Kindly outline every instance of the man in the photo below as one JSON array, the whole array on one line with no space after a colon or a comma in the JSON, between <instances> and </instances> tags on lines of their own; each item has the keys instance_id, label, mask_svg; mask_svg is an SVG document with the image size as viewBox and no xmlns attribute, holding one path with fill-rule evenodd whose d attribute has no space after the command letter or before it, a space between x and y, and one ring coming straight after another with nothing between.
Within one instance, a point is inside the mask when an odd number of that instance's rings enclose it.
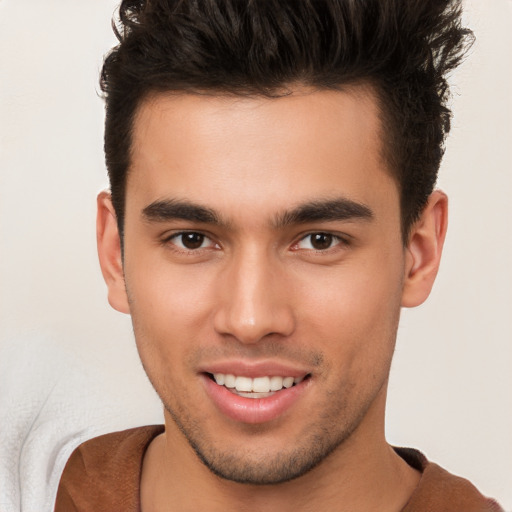
<instances>
[{"instance_id":1,"label":"man","mask_svg":"<svg viewBox=\"0 0 512 512\"><path fill-rule=\"evenodd\" d=\"M458 511L501 510L465 480L449 474L412 449L391 449L384 437L386 391L401 307L416 307L428 297L438 269L447 225L447 197L434 187L449 125L446 74L457 65L470 41L470 32L460 26L460 2L326 0L318 2L125 0L120 8L119 44L106 59L101 78L107 101L105 149L112 191L98 197L98 242L100 261L113 308L131 315L138 349L147 374L165 406L165 427L147 427L100 437L80 446L65 466L55 510L187 510Z\"/></svg>"}]
</instances>

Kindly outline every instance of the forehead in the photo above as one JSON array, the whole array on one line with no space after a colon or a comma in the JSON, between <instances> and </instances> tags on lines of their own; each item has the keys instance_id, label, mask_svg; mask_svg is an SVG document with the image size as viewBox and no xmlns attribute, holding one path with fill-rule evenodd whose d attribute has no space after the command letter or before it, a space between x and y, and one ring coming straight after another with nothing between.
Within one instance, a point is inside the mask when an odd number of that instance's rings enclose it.
<instances>
[{"instance_id":1,"label":"forehead","mask_svg":"<svg viewBox=\"0 0 512 512\"><path fill-rule=\"evenodd\" d=\"M280 98L217 96L182 94L155 94L141 104L134 123L131 164L127 186L127 210L130 203L141 202L138 206L168 197L193 200L211 207L223 209L240 207L260 213L270 210L316 199L342 195L367 204L389 194L390 186L396 199L396 186L381 157L380 124L376 100L369 89L360 87L341 92L301 90Z\"/></svg>"}]
</instances>

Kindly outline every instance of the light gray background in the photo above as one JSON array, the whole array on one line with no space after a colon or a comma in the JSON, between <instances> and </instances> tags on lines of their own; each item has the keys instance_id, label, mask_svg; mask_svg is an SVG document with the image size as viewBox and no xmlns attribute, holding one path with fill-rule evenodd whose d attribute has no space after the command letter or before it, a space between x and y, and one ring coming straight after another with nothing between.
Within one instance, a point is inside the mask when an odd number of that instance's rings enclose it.
<instances>
[{"instance_id":1,"label":"light gray background","mask_svg":"<svg viewBox=\"0 0 512 512\"><path fill-rule=\"evenodd\" d=\"M109 21L117 2L110 0L0 0L0 386L0 406L9 407L11 416L25 414L25 425L34 425L34 417L53 400L53 413L45 418L46 432L57 432L65 422L83 435L161 421L160 408L137 360L129 319L109 309L96 258L94 225L96 192L107 186L102 150L103 103L98 97L97 79L103 53L114 43ZM471 479L484 493L498 498L507 509L512 509L512 236L510 202L512 190L512 71L512 3L508 0L467 0L466 17L478 39L466 64L454 75L453 126L441 172L440 186L450 195L450 225L442 268L430 300L419 309L404 311L390 386L387 426L390 443L417 447L449 470ZM26 466L31 468L25 436L17 449ZM27 491L24 503L34 503L38 496ZM2 435L17 435L3 424ZM37 432L28 437L37 445Z\"/></svg>"}]
</instances>

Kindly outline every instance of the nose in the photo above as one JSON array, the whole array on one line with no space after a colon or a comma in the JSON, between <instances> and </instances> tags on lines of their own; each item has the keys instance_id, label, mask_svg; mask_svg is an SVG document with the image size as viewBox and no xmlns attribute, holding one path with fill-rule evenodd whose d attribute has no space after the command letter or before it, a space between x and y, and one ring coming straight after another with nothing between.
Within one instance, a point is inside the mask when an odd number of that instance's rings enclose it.
<instances>
[{"instance_id":1,"label":"nose","mask_svg":"<svg viewBox=\"0 0 512 512\"><path fill-rule=\"evenodd\" d=\"M220 292L214 319L214 326L217 332L223 335L231 335L240 342L246 344L253 344L271 335L283 337L289 336L295 330L295 320L288 293L284 273L280 262L273 260L272 256L253 248L245 251L237 257L233 257L220 277L218 285Z\"/></svg>"}]
</instances>

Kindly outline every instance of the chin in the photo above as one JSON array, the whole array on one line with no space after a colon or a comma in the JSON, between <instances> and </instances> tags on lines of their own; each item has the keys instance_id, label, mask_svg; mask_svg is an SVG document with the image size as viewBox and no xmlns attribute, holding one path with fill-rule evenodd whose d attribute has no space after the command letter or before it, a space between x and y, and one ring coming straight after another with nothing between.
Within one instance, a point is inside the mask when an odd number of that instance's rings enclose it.
<instances>
[{"instance_id":1,"label":"chin","mask_svg":"<svg viewBox=\"0 0 512 512\"><path fill-rule=\"evenodd\" d=\"M220 441L216 439L195 421L180 415L181 419L172 411L166 407L167 412L201 462L215 475L225 480L248 485L276 485L299 478L315 468L348 439L360 421L354 421L352 425L335 425L325 422L325 418L319 419L317 424L308 424L302 434L297 434L298 441L290 443L288 438L281 443L264 441L272 432L272 428L252 427L252 434L247 434L245 440L236 442L228 437L223 446L219 445ZM252 448L245 447L252 444ZM272 450L271 445L276 447Z\"/></svg>"}]
</instances>

